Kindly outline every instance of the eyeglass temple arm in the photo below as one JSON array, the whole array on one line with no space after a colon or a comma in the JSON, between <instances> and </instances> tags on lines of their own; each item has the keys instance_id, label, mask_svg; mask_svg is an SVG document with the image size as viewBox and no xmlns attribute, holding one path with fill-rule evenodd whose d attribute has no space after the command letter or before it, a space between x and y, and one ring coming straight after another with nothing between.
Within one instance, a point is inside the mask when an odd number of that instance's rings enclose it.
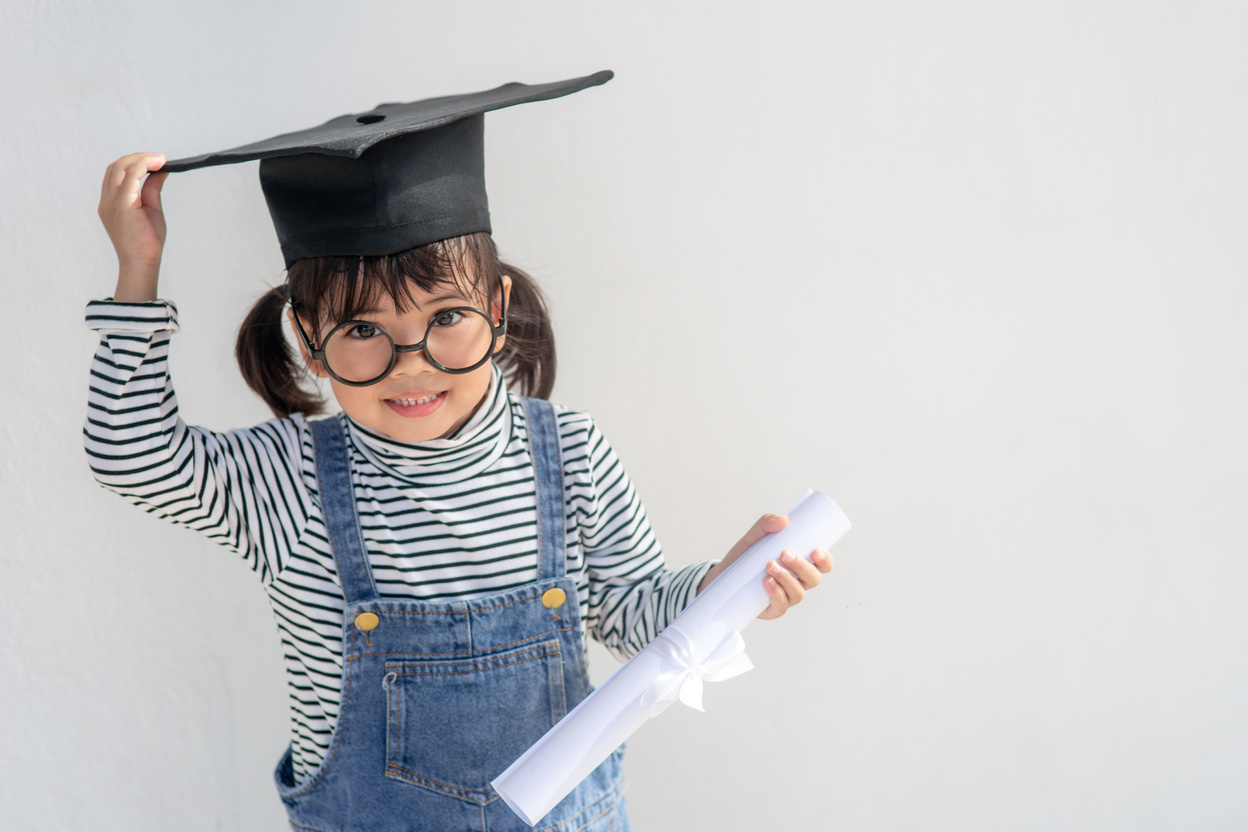
<instances>
[{"instance_id":1,"label":"eyeglass temple arm","mask_svg":"<svg viewBox=\"0 0 1248 832\"><path fill-rule=\"evenodd\" d=\"M316 349L303 327L295 304L292 300L291 306L295 323L299 333L310 356L314 359L323 361L324 349Z\"/></svg>"}]
</instances>

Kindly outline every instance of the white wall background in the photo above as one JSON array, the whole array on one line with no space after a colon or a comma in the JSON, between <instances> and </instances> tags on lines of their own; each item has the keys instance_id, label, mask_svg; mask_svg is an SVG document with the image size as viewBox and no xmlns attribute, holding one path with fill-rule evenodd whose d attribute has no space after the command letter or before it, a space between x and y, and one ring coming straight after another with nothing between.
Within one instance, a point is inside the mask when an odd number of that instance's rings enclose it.
<instances>
[{"instance_id":1,"label":"white wall background","mask_svg":"<svg viewBox=\"0 0 1248 832\"><path fill-rule=\"evenodd\" d=\"M94 213L104 165L136 148L185 155L240 144L385 102L615 69L616 81L572 98L490 115L487 135L492 206L500 246L544 281L556 312L562 364L556 399L593 412L632 472L673 563L718 556L762 510L784 510L809 485L830 492L855 520L830 581L787 619L748 632L758 671L708 691L709 715L670 711L630 743L631 810L638 830L1223 830L1248 828L1248 562L1243 508L1248 497L1248 6L1227 1L533 3L12 1L0 5L1 201L4 276L0 324L0 825L5 830L278 830L285 822L268 773L287 739L276 630L252 575L226 552L142 515L92 483L79 444L92 337L80 320L85 300L112 292L115 261ZM183 313L174 366L185 416L216 429L252 423L267 416L236 376L229 345L244 308L282 267L252 165L177 175L165 188L170 230L162 288Z\"/></svg>"}]
</instances>

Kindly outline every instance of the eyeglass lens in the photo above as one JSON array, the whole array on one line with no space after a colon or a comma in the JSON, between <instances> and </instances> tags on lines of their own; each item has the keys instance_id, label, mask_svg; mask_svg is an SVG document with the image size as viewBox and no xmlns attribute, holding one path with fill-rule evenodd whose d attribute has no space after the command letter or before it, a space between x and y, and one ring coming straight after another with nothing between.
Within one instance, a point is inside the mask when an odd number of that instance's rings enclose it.
<instances>
[{"instance_id":1,"label":"eyeglass lens","mask_svg":"<svg viewBox=\"0 0 1248 832\"><path fill-rule=\"evenodd\" d=\"M479 364L488 356L494 341L491 322L484 312L475 309L459 308L438 313L430 322L425 335L424 351L430 362L450 370L467 369ZM347 381L364 382L376 379L386 373L395 354L394 344L390 336L377 325L356 321L341 325L332 331L325 344L325 360L332 372Z\"/></svg>"}]
</instances>

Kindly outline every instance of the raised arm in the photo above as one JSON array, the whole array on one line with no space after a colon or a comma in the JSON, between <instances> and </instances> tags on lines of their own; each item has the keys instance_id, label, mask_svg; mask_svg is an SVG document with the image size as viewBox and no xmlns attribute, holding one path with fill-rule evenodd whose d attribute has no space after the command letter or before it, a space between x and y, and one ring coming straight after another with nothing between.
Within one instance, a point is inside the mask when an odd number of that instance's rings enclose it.
<instances>
[{"instance_id":1,"label":"raised arm","mask_svg":"<svg viewBox=\"0 0 1248 832\"><path fill-rule=\"evenodd\" d=\"M275 420L250 429L220 433L189 426L181 419L168 365L170 337L179 329L174 304L156 300L159 269L166 231L159 196L165 174L148 174L165 163L158 154L131 154L107 167L98 212L117 253L119 268L116 293L111 301L94 301L87 306L87 323L101 335L92 365L84 443L92 470L98 482L147 512L199 532L239 554L266 581L279 571L307 524L311 508L308 434L302 418Z\"/></svg>"}]
</instances>

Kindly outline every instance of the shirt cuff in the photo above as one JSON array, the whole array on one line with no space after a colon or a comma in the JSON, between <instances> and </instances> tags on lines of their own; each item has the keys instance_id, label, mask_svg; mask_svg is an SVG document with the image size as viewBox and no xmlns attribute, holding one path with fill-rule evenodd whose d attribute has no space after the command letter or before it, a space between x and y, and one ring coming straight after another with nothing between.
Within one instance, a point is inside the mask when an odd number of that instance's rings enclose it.
<instances>
[{"instance_id":1,"label":"shirt cuff","mask_svg":"<svg viewBox=\"0 0 1248 832\"><path fill-rule=\"evenodd\" d=\"M90 329L102 332L156 333L161 331L174 332L179 331L178 319L176 307L171 301L161 300L139 303L115 302L110 298L88 302L85 312L85 320Z\"/></svg>"},{"instance_id":2,"label":"shirt cuff","mask_svg":"<svg viewBox=\"0 0 1248 832\"><path fill-rule=\"evenodd\" d=\"M687 580L688 584L684 589L685 596L679 608L681 612L691 603L698 594L698 588L708 572L715 566L718 561L708 561L687 566L677 571L681 578Z\"/></svg>"}]
</instances>

